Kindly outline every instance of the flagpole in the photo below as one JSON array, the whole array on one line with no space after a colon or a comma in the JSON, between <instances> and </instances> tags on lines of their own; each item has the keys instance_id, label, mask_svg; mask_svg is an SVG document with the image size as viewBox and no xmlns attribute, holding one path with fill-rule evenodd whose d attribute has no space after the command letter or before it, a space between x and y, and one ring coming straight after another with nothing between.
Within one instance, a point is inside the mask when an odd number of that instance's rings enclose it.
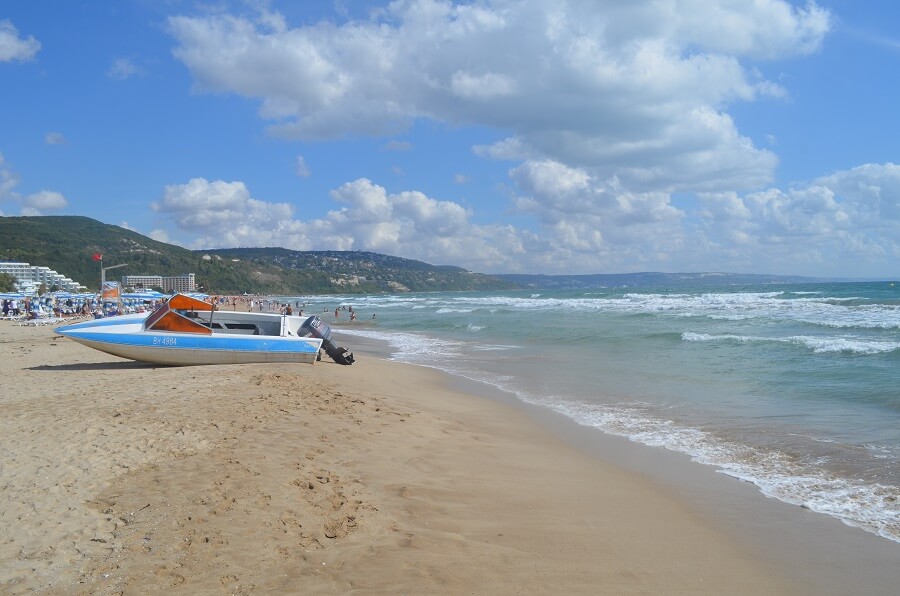
<instances>
[{"instance_id":1,"label":"flagpole","mask_svg":"<svg viewBox=\"0 0 900 596\"><path fill-rule=\"evenodd\" d=\"M102 253L94 253L93 258L99 262L100 272L100 286L97 295L96 310L102 313L102 299L103 287L105 280L105 271L103 265Z\"/></svg>"}]
</instances>

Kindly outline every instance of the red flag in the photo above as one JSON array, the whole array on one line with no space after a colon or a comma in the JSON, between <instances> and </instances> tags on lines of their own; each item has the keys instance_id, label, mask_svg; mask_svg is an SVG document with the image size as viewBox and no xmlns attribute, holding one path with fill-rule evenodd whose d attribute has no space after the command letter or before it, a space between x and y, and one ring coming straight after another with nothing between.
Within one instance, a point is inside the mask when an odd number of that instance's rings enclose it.
<instances>
[{"instance_id":1,"label":"red flag","mask_svg":"<svg viewBox=\"0 0 900 596\"><path fill-rule=\"evenodd\" d=\"M92 259L96 261L101 261L102 259L102 255L99 253L95 253L92 255Z\"/></svg>"}]
</instances>

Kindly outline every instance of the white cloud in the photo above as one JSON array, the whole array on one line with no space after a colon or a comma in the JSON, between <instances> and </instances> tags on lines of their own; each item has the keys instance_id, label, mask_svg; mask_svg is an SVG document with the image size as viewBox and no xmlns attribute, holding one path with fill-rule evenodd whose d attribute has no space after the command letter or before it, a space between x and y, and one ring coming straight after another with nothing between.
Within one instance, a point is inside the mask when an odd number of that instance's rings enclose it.
<instances>
[{"instance_id":1,"label":"white cloud","mask_svg":"<svg viewBox=\"0 0 900 596\"><path fill-rule=\"evenodd\" d=\"M824 275L835 275L849 271L861 276L878 276L900 257L900 166L888 163L864 165L817 179L804 187L786 190L774 188L741 196L733 193L699 195L703 205L701 231L704 238L717 248L719 256L737 262L746 260L746 254L755 255L754 270L786 273L799 270L815 270Z\"/></svg>"},{"instance_id":2,"label":"white cloud","mask_svg":"<svg viewBox=\"0 0 900 596\"><path fill-rule=\"evenodd\" d=\"M477 145L473 147L474 154L481 156L499 160L508 160L535 159L539 157L533 151L523 143L522 139L510 137L489 145Z\"/></svg>"},{"instance_id":3,"label":"white cloud","mask_svg":"<svg viewBox=\"0 0 900 596\"><path fill-rule=\"evenodd\" d=\"M147 235L151 238L157 241L167 243L175 243L170 237L167 231L162 229L154 229Z\"/></svg>"},{"instance_id":4,"label":"white cloud","mask_svg":"<svg viewBox=\"0 0 900 596\"><path fill-rule=\"evenodd\" d=\"M303 177L308 177L312 174L307 164L305 159L303 155L298 155L296 163L296 172L298 176Z\"/></svg>"},{"instance_id":5,"label":"white cloud","mask_svg":"<svg viewBox=\"0 0 900 596\"><path fill-rule=\"evenodd\" d=\"M199 234L209 233L214 235L221 233L223 238L240 239L240 232L257 228L263 231L269 230L291 214L290 205L266 203L252 199L248 190L242 182L208 181L203 178L194 178L186 184L166 186L162 201L150 204L153 211L169 215L180 229L193 231ZM232 246L241 244L228 244Z\"/></svg>"},{"instance_id":6,"label":"white cloud","mask_svg":"<svg viewBox=\"0 0 900 596\"><path fill-rule=\"evenodd\" d=\"M391 140L382 147L383 150L390 151L408 151L412 149L412 144L407 141Z\"/></svg>"},{"instance_id":7,"label":"white cloud","mask_svg":"<svg viewBox=\"0 0 900 596\"><path fill-rule=\"evenodd\" d=\"M652 269L675 271L719 270L838 275L851 270L860 276L874 276L894 266L900 254L900 166L893 164L869 164L823 177L797 189L773 189L741 195L734 193L702 193L696 208L675 207L668 192L637 193L621 187L616 179L599 179L582 170L547 160L526 162L509 172L517 190L514 206L520 219L534 221L534 230L499 224L475 224L471 212L456 202L437 200L417 191L391 192L365 178L346 183L330 192L336 207L319 219L298 220L290 206L254 199L243 183L195 179L183 185L170 186L154 209L196 239L191 247L278 246L298 250L326 249L375 251L440 264L454 264L481 272L528 271L559 273L621 272Z\"/></svg>"},{"instance_id":8,"label":"white cloud","mask_svg":"<svg viewBox=\"0 0 900 596\"><path fill-rule=\"evenodd\" d=\"M139 69L130 58L122 58L120 57L113 60L107 72L107 76L114 79L125 80L139 73Z\"/></svg>"},{"instance_id":9,"label":"white cloud","mask_svg":"<svg viewBox=\"0 0 900 596\"><path fill-rule=\"evenodd\" d=\"M67 143L66 139L62 133L56 132L48 132L45 137L45 143L49 145L63 145Z\"/></svg>"},{"instance_id":10,"label":"white cloud","mask_svg":"<svg viewBox=\"0 0 900 596\"><path fill-rule=\"evenodd\" d=\"M442 264L450 263L462 265L478 271L515 268L514 254L522 254L516 247L521 243L521 235L509 226L477 225L471 222L471 213L457 203L432 199L420 192L411 191L389 194L386 189L366 179L360 179L345 184L331 193L332 199L345 206L338 210L330 211L326 217L310 223L310 240L321 245L346 250L363 250L381 252Z\"/></svg>"},{"instance_id":11,"label":"white cloud","mask_svg":"<svg viewBox=\"0 0 900 596\"><path fill-rule=\"evenodd\" d=\"M451 76L450 88L453 93L464 99L488 99L493 97L511 95L515 92L516 83L511 77L501 74L494 73L474 74L462 71L458 71Z\"/></svg>"},{"instance_id":12,"label":"white cloud","mask_svg":"<svg viewBox=\"0 0 900 596\"><path fill-rule=\"evenodd\" d=\"M277 13L266 12L256 18L222 14L172 17L167 24L178 44L174 54L192 71L197 90L234 93L261 100L260 112L274 135L307 140L357 135L387 135L402 131L418 118L501 131L505 139L479 149L478 155L517 160L552 160L605 179L614 177L632 191L717 191L758 188L771 182L778 158L740 134L726 110L730 103L783 95L785 90L742 64L742 60L782 59L816 51L832 25L830 13L811 2L797 9L784 0L661 0L651 3L530 0L512 3L498 0L464 4L425 0L392 3L368 20L293 26Z\"/></svg>"},{"instance_id":13,"label":"white cloud","mask_svg":"<svg viewBox=\"0 0 900 596\"><path fill-rule=\"evenodd\" d=\"M622 188L616 179L598 180L584 171L570 168L557 162L544 161L540 162L527 162L511 171L511 177L526 195L516 200L523 210L535 212L539 217L550 223L569 219L576 220L586 217L596 217L606 222L606 226L622 228L633 224L677 221L682 212L670 205L668 195L664 193L633 193Z\"/></svg>"},{"instance_id":14,"label":"white cloud","mask_svg":"<svg viewBox=\"0 0 900 596\"><path fill-rule=\"evenodd\" d=\"M884 164L867 164L817 179L816 183L832 189L835 193L844 197L852 206L858 217L863 218L868 226L891 225L900 224L900 165L888 162Z\"/></svg>"},{"instance_id":15,"label":"white cloud","mask_svg":"<svg viewBox=\"0 0 900 596\"><path fill-rule=\"evenodd\" d=\"M514 203L520 213L533 215L542 225L541 236L550 243L546 249L554 263L552 271L578 272L643 269L649 264L668 261L685 241L682 220L685 214L672 205L668 194L660 192L636 193L623 188L617 179L598 179L587 172L550 161L530 161L510 171L510 175L520 192Z\"/></svg>"},{"instance_id":16,"label":"white cloud","mask_svg":"<svg viewBox=\"0 0 900 596\"><path fill-rule=\"evenodd\" d=\"M749 62L793 58L817 51L833 25L830 13L811 1L799 7L783 0L659 0L654 2L520 1L486 0L468 5L429 0L395 1L368 20L296 26L274 11L255 17L219 13L169 19L169 31L177 41L175 55L191 70L196 90L255 97L272 134L299 140L400 134L418 119L497 132L495 139L473 148L479 157L510 161L511 208L518 226L476 224L467 208L408 189L393 193L365 178L349 182L331 192L337 207L319 219L298 220L290 206L254 199L242 182L195 180L168 188L155 210L201 239L195 246L271 246L371 250L484 271L525 270L551 272L635 271L649 267L668 270L807 271L824 275L889 269L900 255L900 177L896 164L869 164L832 174L794 188L773 188L777 138L769 135L763 149L741 133L728 111L734 103L784 98L790 90L764 78ZM384 149L406 150L406 142L390 141Z\"/></svg>"},{"instance_id":17,"label":"white cloud","mask_svg":"<svg viewBox=\"0 0 900 596\"><path fill-rule=\"evenodd\" d=\"M15 189L21 182L19 175L7 164L2 153L0 153L0 203L9 202L19 206L21 215L32 216L43 215L61 210L68 206L68 202L62 193L54 191L42 190L24 197Z\"/></svg>"},{"instance_id":18,"label":"white cloud","mask_svg":"<svg viewBox=\"0 0 900 596\"><path fill-rule=\"evenodd\" d=\"M375 251L438 263L465 263L479 270L514 267L505 244L516 241L510 228L498 228L473 225L470 221L471 214L456 203L436 200L414 191L389 194L384 188L362 179L347 183L331 192L331 196L338 206L324 217L307 221L295 220L291 207L285 204L270 203L252 198L246 186L240 182L209 181L197 177L186 184L167 186L161 201L153 204L153 209L174 223L178 229L196 239L191 244L193 248L245 246L278 246L298 250L322 249ZM162 238L164 233L158 229L153 237Z\"/></svg>"},{"instance_id":19,"label":"white cloud","mask_svg":"<svg viewBox=\"0 0 900 596\"><path fill-rule=\"evenodd\" d=\"M895 38L870 31L864 30L850 26L842 22L842 29L847 31L855 37L869 43L890 49L895 51L900 50L900 39Z\"/></svg>"},{"instance_id":20,"label":"white cloud","mask_svg":"<svg viewBox=\"0 0 900 596\"><path fill-rule=\"evenodd\" d=\"M663 13L656 22L662 36L674 39L687 45L695 44L715 52L767 59L806 54L819 50L823 37L832 26L832 17L828 11L811 2L799 8L781 0L756 0L749 2L738 0L711 2L704 0L677 0L650 5L641 3L631 3L622 10L636 19L648 11L662 8Z\"/></svg>"},{"instance_id":21,"label":"white cloud","mask_svg":"<svg viewBox=\"0 0 900 596\"><path fill-rule=\"evenodd\" d=\"M374 251L441 264L457 264L476 271L542 270L556 273L600 266L608 268L626 267L629 261L644 262L677 246L682 235L671 228L678 227L682 214L670 205L665 195L637 195L622 193L582 173L550 162L526 165L513 175L527 193L517 203L522 212L538 219L539 234L506 225L473 224L471 212L455 202L438 200L417 191L391 192L365 178L345 183L330 193L336 207L321 218L304 221L296 218L289 206L254 199L243 183L193 179L186 184L167 186L162 200L152 207L193 238L192 248L243 246L280 246L297 250L325 249ZM641 252L640 245L648 236L660 238L652 254ZM542 209L539 200L550 206Z\"/></svg>"},{"instance_id":22,"label":"white cloud","mask_svg":"<svg viewBox=\"0 0 900 596\"><path fill-rule=\"evenodd\" d=\"M58 192L43 190L28 196L23 200L22 207L22 215L44 215L48 212L52 212L61 210L68 206L68 202L62 194Z\"/></svg>"},{"instance_id":23,"label":"white cloud","mask_svg":"<svg viewBox=\"0 0 900 596\"><path fill-rule=\"evenodd\" d=\"M17 29L10 20L0 20L0 62L27 61L34 59L42 45L32 36L25 38L20 38Z\"/></svg>"},{"instance_id":24,"label":"white cloud","mask_svg":"<svg viewBox=\"0 0 900 596\"><path fill-rule=\"evenodd\" d=\"M14 192L14 188L19 184L20 179L17 173L13 171L11 167L7 163L2 153L0 153L0 202L10 200L18 199L18 195Z\"/></svg>"}]
</instances>

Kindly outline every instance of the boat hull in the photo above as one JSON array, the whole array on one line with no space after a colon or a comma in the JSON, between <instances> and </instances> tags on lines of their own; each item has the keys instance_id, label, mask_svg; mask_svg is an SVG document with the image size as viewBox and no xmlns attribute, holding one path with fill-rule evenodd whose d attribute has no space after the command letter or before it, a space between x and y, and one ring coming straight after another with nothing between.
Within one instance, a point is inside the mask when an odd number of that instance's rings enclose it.
<instances>
[{"instance_id":1,"label":"boat hull","mask_svg":"<svg viewBox=\"0 0 900 596\"><path fill-rule=\"evenodd\" d=\"M142 319L118 321L114 318L106 320L101 319L96 324L84 323L58 328L56 332L86 346L115 356L138 361L171 366L260 363L315 363L322 343L321 339L286 336L264 336L221 334L199 335L142 330Z\"/></svg>"}]
</instances>

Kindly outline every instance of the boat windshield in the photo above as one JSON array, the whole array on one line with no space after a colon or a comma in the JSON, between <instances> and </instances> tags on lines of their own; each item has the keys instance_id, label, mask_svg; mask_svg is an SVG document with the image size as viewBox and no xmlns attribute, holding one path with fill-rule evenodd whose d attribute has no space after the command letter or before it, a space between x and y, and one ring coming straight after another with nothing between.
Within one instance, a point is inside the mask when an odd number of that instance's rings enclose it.
<instances>
[{"instance_id":1,"label":"boat windshield","mask_svg":"<svg viewBox=\"0 0 900 596\"><path fill-rule=\"evenodd\" d=\"M214 310L213 305L181 294L176 294L151 313L145 321L143 327L145 331L162 331L212 335L211 327L203 324L197 317L189 317L187 313L194 313L198 311L209 312L210 316Z\"/></svg>"}]
</instances>

